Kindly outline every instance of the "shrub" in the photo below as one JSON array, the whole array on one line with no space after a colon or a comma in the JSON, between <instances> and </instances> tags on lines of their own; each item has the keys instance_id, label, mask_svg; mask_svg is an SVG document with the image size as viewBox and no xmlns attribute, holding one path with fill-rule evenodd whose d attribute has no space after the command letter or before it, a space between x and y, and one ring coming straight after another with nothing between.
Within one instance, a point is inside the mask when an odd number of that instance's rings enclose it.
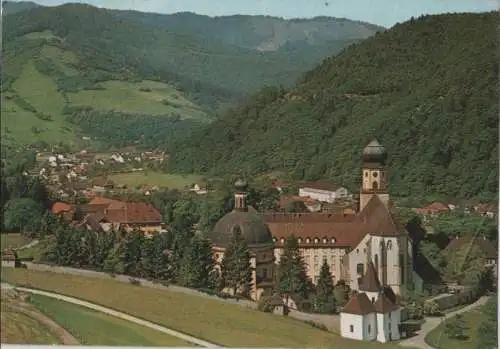
<instances>
[{"instance_id":1,"label":"shrub","mask_svg":"<svg viewBox=\"0 0 500 349\"><path fill-rule=\"evenodd\" d=\"M129 280L130 284L140 286L141 284L140 280L139 280L135 278L129 278Z\"/></svg>"},{"instance_id":2,"label":"shrub","mask_svg":"<svg viewBox=\"0 0 500 349\"><path fill-rule=\"evenodd\" d=\"M148 87L140 87L139 90L141 92L152 92L152 89Z\"/></svg>"},{"instance_id":3,"label":"shrub","mask_svg":"<svg viewBox=\"0 0 500 349\"><path fill-rule=\"evenodd\" d=\"M270 302L271 297L263 297L258 301L257 306L257 310L264 312L268 312L269 313L273 312L273 307L270 306Z\"/></svg>"},{"instance_id":4,"label":"shrub","mask_svg":"<svg viewBox=\"0 0 500 349\"><path fill-rule=\"evenodd\" d=\"M303 321L309 325L321 330L325 331L329 331L327 327L325 325L318 323L315 322L310 320L305 320L307 321Z\"/></svg>"}]
</instances>

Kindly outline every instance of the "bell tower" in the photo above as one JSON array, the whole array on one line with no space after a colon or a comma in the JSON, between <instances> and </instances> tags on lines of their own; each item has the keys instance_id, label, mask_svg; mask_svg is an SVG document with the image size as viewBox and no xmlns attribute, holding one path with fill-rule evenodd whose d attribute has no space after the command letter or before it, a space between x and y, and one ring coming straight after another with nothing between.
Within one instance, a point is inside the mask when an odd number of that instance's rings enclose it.
<instances>
[{"instance_id":1,"label":"bell tower","mask_svg":"<svg viewBox=\"0 0 500 349\"><path fill-rule=\"evenodd\" d=\"M246 181L240 179L236 181L235 185L235 203L234 207L236 211L241 211L245 212L248 211L247 202L246 203L247 195L247 188L248 186Z\"/></svg>"},{"instance_id":2,"label":"bell tower","mask_svg":"<svg viewBox=\"0 0 500 349\"><path fill-rule=\"evenodd\" d=\"M382 202L389 208L390 201L387 184L387 179L388 179L386 166L387 154L386 149L375 139L364 148L363 153L362 180L362 184L360 194L359 206L360 213L365 207L373 195L377 195Z\"/></svg>"}]
</instances>

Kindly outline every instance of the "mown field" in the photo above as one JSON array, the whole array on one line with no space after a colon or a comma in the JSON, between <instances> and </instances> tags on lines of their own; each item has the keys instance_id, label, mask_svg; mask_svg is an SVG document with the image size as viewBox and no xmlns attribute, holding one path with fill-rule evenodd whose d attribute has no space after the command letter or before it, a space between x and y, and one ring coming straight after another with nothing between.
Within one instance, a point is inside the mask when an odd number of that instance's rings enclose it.
<instances>
[{"instance_id":1,"label":"mown field","mask_svg":"<svg viewBox=\"0 0 500 349\"><path fill-rule=\"evenodd\" d=\"M6 307L2 306L1 315L1 329L0 333L1 337L1 343L16 344L59 344L57 337L52 334L47 328L35 320L28 316L14 311Z\"/></svg>"},{"instance_id":2,"label":"mown field","mask_svg":"<svg viewBox=\"0 0 500 349\"><path fill-rule=\"evenodd\" d=\"M292 348L307 347L367 349L374 348L397 348L396 343L382 344L374 342L361 342L344 339L333 333L321 330L297 320L260 312L205 298L170 291L139 287L134 285L120 283L114 280L98 279L21 269L3 268L2 278L12 284L24 285L71 296L112 308L215 343L226 346L288 347Z\"/></svg>"},{"instance_id":3,"label":"mown field","mask_svg":"<svg viewBox=\"0 0 500 349\"><path fill-rule=\"evenodd\" d=\"M130 322L83 307L40 295L30 295L30 301L40 312L49 317L63 327L79 340L81 344L88 345L121 346L191 346L191 344L187 343L180 339Z\"/></svg>"},{"instance_id":4,"label":"mown field","mask_svg":"<svg viewBox=\"0 0 500 349\"><path fill-rule=\"evenodd\" d=\"M145 172L134 172L115 174L108 178L117 184L124 184L131 188L134 188L141 185L147 185L163 187L167 187L173 189L180 189L198 182L201 180L201 176L193 175L183 175L173 174L151 171Z\"/></svg>"}]
</instances>

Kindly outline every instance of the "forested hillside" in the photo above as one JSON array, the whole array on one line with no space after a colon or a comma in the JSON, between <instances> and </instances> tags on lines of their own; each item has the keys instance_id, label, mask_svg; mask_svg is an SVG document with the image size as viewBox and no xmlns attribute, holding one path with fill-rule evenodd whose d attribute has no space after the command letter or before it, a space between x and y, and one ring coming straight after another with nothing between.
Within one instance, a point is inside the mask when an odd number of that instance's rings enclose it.
<instances>
[{"instance_id":1,"label":"forested hillside","mask_svg":"<svg viewBox=\"0 0 500 349\"><path fill-rule=\"evenodd\" d=\"M499 17L496 13L478 14L453 14L426 16L403 23L353 46L330 58L304 76L303 81L290 91L274 88L265 89L255 97L212 124L208 128L177 145L170 159L169 170L212 173L243 172L249 174L265 173L274 170L287 170L295 178L312 180L324 177L357 191L359 186L362 148L375 136L383 143L389 151L390 187L393 194L401 196L422 196L432 194L454 197L478 196L496 198L498 178L498 107L497 88L498 66L496 26Z\"/></svg>"},{"instance_id":2,"label":"forested hillside","mask_svg":"<svg viewBox=\"0 0 500 349\"><path fill-rule=\"evenodd\" d=\"M207 41L203 36L193 35L205 17L197 15L178 29L146 23L142 18L177 18L173 16L108 10L82 4L69 4L53 7L44 7L28 2L8 2L2 5L5 10L2 51L4 59L2 86L6 101L2 106L2 142L12 144L36 143L40 145L62 141L74 144L83 137L96 138L110 146L149 139L148 145L165 146L194 124L210 121L222 109L267 85L292 85L302 73L332 53L337 52L357 38L363 38L376 32L378 27L343 20L346 30L335 34L333 42L322 41L312 42L298 41L284 45L278 52L264 52L218 40ZM139 128L120 127L121 120L126 120ZM232 28L227 25L217 29L219 34ZM91 127L85 118L90 115L95 123ZM244 37L252 34L242 29L238 35ZM158 118L173 117L174 122ZM132 121L143 117L144 123ZM309 31L315 26L314 22L309 25Z\"/></svg>"}]
</instances>

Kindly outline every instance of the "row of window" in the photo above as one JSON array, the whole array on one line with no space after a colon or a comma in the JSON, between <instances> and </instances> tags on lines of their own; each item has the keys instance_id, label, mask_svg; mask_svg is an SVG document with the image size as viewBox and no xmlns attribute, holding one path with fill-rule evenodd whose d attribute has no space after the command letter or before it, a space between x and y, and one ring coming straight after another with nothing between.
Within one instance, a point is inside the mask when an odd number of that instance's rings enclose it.
<instances>
[{"instance_id":1,"label":"row of window","mask_svg":"<svg viewBox=\"0 0 500 349\"><path fill-rule=\"evenodd\" d=\"M318 238L310 239L312 238L307 238L304 240L301 238L299 238L297 239L299 244L305 241L305 243L311 243L312 240L315 244L321 243L320 242L320 241L325 244L329 242L333 244L337 241L336 240L335 238L329 238L331 239L324 238L321 240ZM285 240L284 238L280 238L280 243L284 244ZM273 241L276 242L279 240L277 238L273 238Z\"/></svg>"},{"instance_id":2,"label":"row of window","mask_svg":"<svg viewBox=\"0 0 500 349\"><path fill-rule=\"evenodd\" d=\"M372 325L368 324L367 329L368 334L372 333L371 332L371 326ZM354 332L354 326L352 325L350 325L350 331L351 333ZM390 325L392 324L388 323L389 330L391 328ZM390 313L389 314L390 316Z\"/></svg>"}]
</instances>

